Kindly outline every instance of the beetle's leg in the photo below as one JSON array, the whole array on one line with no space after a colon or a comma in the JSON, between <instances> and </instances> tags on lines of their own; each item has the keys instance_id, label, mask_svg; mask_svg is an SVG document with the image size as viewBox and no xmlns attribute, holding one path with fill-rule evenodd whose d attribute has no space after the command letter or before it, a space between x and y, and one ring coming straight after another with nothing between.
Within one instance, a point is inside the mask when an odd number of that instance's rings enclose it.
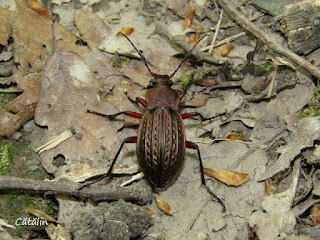
<instances>
[{"instance_id":1,"label":"beetle's leg","mask_svg":"<svg viewBox=\"0 0 320 240\"><path fill-rule=\"evenodd\" d=\"M185 96L186 92L180 92L180 97L179 101L182 101L183 97Z\"/></svg>"},{"instance_id":2,"label":"beetle's leg","mask_svg":"<svg viewBox=\"0 0 320 240\"><path fill-rule=\"evenodd\" d=\"M200 152L198 145L192 142L188 141L186 141L186 147L188 148L197 150L199 162L200 162L200 166L201 180L202 183L206 188L211 195L220 203L223 208L223 211L225 211L225 207L224 203L217 195L213 193L211 189L207 186L204 175L204 171L201 157Z\"/></svg>"},{"instance_id":3,"label":"beetle's leg","mask_svg":"<svg viewBox=\"0 0 320 240\"><path fill-rule=\"evenodd\" d=\"M132 102L138 105L139 104L140 104L145 108L147 109L146 102L143 98L137 97L136 98L134 101L127 93L125 93L128 99Z\"/></svg>"},{"instance_id":4,"label":"beetle's leg","mask_svg":"<svg viewBox=\"0 0 320 240\"><path fill-rule=\"evenodd\" d=\"M199 116L202 122L203 121L208 120L199 113L197 112L191 112L193 113L189 113L181 114L182 119L186 119L191 118L197 116Z\"/></svg>"},{"instance_id":5,"label":"beetle's leg","mask_svg":"<svg viewBox=\"0 0 320 240\"><path fill-rule=\"evenodd\" d=\"M146 102L145 100L139 97L137 97L135 102L140 104L145 108L147 109Z\"/></svg>"},{"instance_id":6,"label":"beetle's leg","mask_svg":"<svg viewBox=\"0 0 320 240\"><path fill-rule=\"evenodd\" d=\"M114 118L122 114L135 118L140 119L142 119L143 115L143 114L138 113L130 111L125 111L117 113L112 115L108 115L101 113L91 110L88 109L87 111L91 113L93 113L97 115L110 118Z\"/></svg>"},{"instance_id":7,"label":"beetle's leg","mask_svg":"<svg viewBox=\"0 0 320 240\"><path fill-rule=\"evenodd\" d=\"M80 187L79 190L80 190L85 187L87 187L98 182L107 177L111 176L112 172L112 170L121 151L125 143L136 143L137 141L137 137L135 136L131 137L129 137L125 139L124 139L113 160L107 173L102 175L97 179Z\"/></svg>"}]
</instances>

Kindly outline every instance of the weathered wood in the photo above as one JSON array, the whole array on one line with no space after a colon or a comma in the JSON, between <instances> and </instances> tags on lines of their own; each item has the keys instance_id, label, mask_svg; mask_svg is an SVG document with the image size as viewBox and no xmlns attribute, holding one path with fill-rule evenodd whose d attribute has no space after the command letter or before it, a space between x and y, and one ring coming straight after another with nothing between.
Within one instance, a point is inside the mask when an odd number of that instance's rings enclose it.
<instances>
[{"instance_id":1,"label":"weathered wood","mask_svg":"<svg viewBox=\"0 0 320 240\"><path fill-rule=\"evenodd\" d=\"M283 30L288 39L289 48L296 53L300 53L307 54L315 49L319 48L320 46L320 1L310 1L308 0L288 5L285 9L283 13L283 19L282 24Z\"/></svg>"}]
</instances>

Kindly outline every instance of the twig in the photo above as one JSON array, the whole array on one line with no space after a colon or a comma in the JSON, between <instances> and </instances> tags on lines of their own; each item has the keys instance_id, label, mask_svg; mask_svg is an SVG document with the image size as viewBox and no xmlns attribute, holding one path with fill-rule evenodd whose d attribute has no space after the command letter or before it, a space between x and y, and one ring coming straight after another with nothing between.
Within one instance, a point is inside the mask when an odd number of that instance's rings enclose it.
<instances>
[{"instance_id":1,"label":"twig","mask_svg":"<svg viewBox=\"0 0 320 240\"><path fill-rule=\"evenodd\" d=\"M221 9L220 12L220 14L218 22L216 26L216 29L214 35L209 51L209 55L213 54L212 53L213 48L218 34L222 19L223 15L223 9Z\"/></svg>"},{"instance_id":2,"label":"twig","mask_svg":"<svg viewBox=\"0 0 320 240\"><path fill-rule=\"evenodd\" d=\"M269 47L274 53L285 56L286 57L319 79L320 79L320 69L310 63L301 57L289 50L284 48L284 47L269 37L268 38L267 34L257 27L252 23L242 14L223 0L218 0L219 5L242 27L253 34L257 38L263 43Z\"/></svg>"},{"instance_id":3,"label":"twig","mask_svg":"<svg viewBox=\"0 0 320 240\"><path fill-rule=\"evenodd\" d=\"M269 89L268 93L267 98L270 98L272 93L272 91L275 85L277 73L277 65L276 65L274 70L272 71L274 71L272 75L271 81L269 85Z\"/></svg>"},{"instance_id":4,"label":"twig","mask_svg":"<svg viewBox=\"0 0 320 240\"><path fill-rule=\"evenodd\" d=\"M23 190L44 191L53 194L65 194L72 195L80 197L86 197L90 198L94 201L109 201L122 199L126 201L138 201L144 203L149 202L152 198L152 188L145 185L147 187L141 186L133 185L129 187L109 186L92 186L78 190L82 185L77 183L72 182L67 180L51 181L35 180L20 178L12 177L0 177L0 190L12 190L16 189Z\"/></svg>"},{"instance_id":5,"label":"twig","mask_svg":"<svg viewBox=\"0 0 320 240\"><path fill-rule=\"evenodd\" d=\"M246 35L245 31L240 33L236 34L225 39L221 41L220 41L213 45L213 48L220 46L235 40L241 37ZM211 45L209 46L207 46L200 49L201 52L202 50L202 52L206 51L210 49Z\"/></svg>"},{"instance_id":6,"label":"twig","mask_svg":"<svg viewBox=\"0 0 320 240\"><path fill-rule=\"evenodd\" d=\"M175 46L184 50L188 52L192 49L192 46L185 42L186 41L181 41L175 38L168 32L167 27L163 24L159 22L156 24L155 32L161 36L167 39L169 43L175 45ZM207 62L221 65L227 61L227 58L223 58L223 57L218 59L205 53L201 52L195 50L192 55L199 59L201 59Z\"/></svg>"}]
</instances>

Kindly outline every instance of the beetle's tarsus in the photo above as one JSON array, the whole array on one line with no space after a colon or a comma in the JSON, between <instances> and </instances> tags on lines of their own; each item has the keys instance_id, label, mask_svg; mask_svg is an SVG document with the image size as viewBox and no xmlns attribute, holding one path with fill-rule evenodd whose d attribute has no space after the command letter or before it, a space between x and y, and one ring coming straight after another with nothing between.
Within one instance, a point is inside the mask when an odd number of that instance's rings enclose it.
<instances>
[{"instance_id":1,"label":"beetle's tarsus","mask_svg":"<svg viewBox=\"0 0 320 240\"><path fill-rule=\"evenodd\" d=\"M137 139L137 137L129 137L125 139L124 139L116 154L116 155L111 164L107 173L103 175L102 175L97 179L93 181L82 186L78 189L79 191L85 187L87 187L98 182L107 177L112 177L112 170L121 151L125 143L136 143Z\"/></svg>"}]
</instances>

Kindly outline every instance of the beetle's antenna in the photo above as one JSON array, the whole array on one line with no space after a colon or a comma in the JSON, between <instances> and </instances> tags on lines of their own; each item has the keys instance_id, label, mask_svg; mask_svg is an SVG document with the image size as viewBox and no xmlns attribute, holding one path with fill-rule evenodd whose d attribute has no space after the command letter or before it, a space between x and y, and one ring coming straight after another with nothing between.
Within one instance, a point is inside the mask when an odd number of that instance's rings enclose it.
<instances>
[{"instance_id":1,"label":"beetle's antenna","mask_svg":"<svg viewBox=\"0 0 320 240\"><path fill-rule=\"evenodd\" d=\"M179 69L185 61L190 55L191 53L200 42L200 41L206 37L207 36L209 35L204 35L203 37L199 39L197 43L193 46L191 50L186 54L184 58L179 65L175 71L169 76L170 78L171 79Z\"/></svg>"},{"instance_id":2,"label":"beetle's antenna","mask_svg":"<svg viewBox=\"0 0 320 240\"><path fill-rule=\"evenodd\" d=\"M118 32L127 39L137 52L140 56L144 63L151 75L151 76L155 78L155 74L153 73L152 72L147 64L146 60L144 56L142 54L136 47L132 42L126 35L121 32Z\"/></svg>"}]
</instances>

